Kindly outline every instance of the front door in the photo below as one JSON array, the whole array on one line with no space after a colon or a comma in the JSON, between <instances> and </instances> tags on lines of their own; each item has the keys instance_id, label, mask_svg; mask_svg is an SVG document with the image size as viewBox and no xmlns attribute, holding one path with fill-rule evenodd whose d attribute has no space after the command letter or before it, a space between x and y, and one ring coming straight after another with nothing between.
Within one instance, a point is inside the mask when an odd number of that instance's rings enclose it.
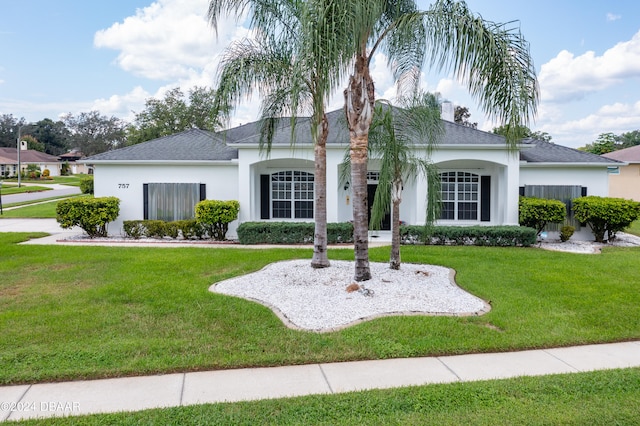
<instances>
[{"instance_id":1,"label":"front door","mask_svg":"<svg viewBox=\"0 0 640 426\"><path fill-rule=\"evenodd\" d=\"M371 217L371 212L374 200L376 190L378 185L376 184L367 184L368 194L368 209L369 215L369 222ZM381 230L391 230L391 217L389 212L384 217L381 226Z\"/></svg>"}]
</instances>

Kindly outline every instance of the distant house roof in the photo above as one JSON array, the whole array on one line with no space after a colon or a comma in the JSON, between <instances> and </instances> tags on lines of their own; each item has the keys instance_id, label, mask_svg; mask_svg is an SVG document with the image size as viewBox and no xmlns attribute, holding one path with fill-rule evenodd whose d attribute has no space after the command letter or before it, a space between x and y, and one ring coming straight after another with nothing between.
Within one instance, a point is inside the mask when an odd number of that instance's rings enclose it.
<instances>
[{"instance_id":1,"label":"distant house roof","mask_svg":"<svg viewBox=\"0 0 640 426\"><path fill-rule=\"evenodd\" d=\"M640 163L640 145L631 147L615 151L601 155L604 157L621 161L629 163Z\"/></svg>"},{"instance_id":2,"label":"distant house roof","mask_svg":"<svg viewBox=\"0 0 640 426\"><path fill-rule=\"evenodd\" d=\"M20 159L21 163L58 163L58 157L35 150L22 150L20 153ZM0 161L4 164L17 164L17 148L5 147L0 147Z\"/></svg>"},{"instance_id":3,"label":"distant house roof","mask_svg":"<svg viewBox=\"0 0 640 426\"><path fill-rule=\"evenodd\" d=\"M88 163L120 161L224 161L238 158L238 153L236 149L226 146L219 136L212 132L196 129L192 129L177 134L164 137L119 149L98 154L81 160L82 163Z\"/></svg>"},{"instance_id":4,"label":"distant house roof","mask_svg":"<svg viewBox=\"0 0 640 426\"><path fill-rule=\"evenodd\" d=\"M520 152L520 160L530 163L560 163L587 164L618 165L621 163L614 159L604 158L601 156L544 141L531 139L524 139L522 143L524 148Z\"/></svg>"}]
</instances>

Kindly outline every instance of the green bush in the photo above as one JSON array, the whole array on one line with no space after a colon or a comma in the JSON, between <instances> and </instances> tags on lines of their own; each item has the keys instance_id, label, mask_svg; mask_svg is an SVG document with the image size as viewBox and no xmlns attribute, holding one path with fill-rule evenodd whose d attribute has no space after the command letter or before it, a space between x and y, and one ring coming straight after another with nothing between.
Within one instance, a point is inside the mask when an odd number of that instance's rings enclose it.
<instances>
[{"instance_id":1,"label":"green bush","mask_svg":"<svg viewBox=\"0 0 640 426\"><path fill-rule=\"evenodd\" d=\"M536 243L537 234L536 230L530 227L514 226L436 226L428 227L417 225L404 225L400 227L401 244L455 245L503 246L529 246Z\"/></svg>"},{"instance_id":2,"label":"green bush","mask_svg":"<svg viewBox=\"0 0 640 426\"><path fill-rule=\"evenodd\" d=\"M596 242L605 242L605 234L608 240L615 240L616 233L623 230L640 217L640 202L618 198L591 196L578 198L573 200L573 209L575 218L581 222L589 225L593 233Z\"/></svg>"},{"instance_id":3,"label":"green bush","mask_svg":"<svg viewBox=\"0 0 640 426\"><path fill-rule=\"evenodd\" d=\"M94 180L93 176L85 176L87 177L83 177L80 181L80 188L82 193L85 194L94 194Z\"/></svg>"},{"instance_id":4,"label":"green bush","mask_svg":"<svg viewBox=\"0 0 640 426\"><path fill-rule=\"evenodd\" d=\"M90 238L101 237L107 237L107 227L108 223L116 219L119 213L119 199L115 197L103 197L99 198L74 198L58 202L56 208L57 220L61 227L65 229L77 226L84 230Z\"/></svg>"},{"instance_id":5,"label":"green bush","mask_svg":"<svg viewBox=\"0 0 640 426\"><path fill-rule=\"evenodd\" d=\"M239 210L239 202L234 200L223 201L217 200L204 200L195 205L195 213L196 221L204 226L209 236L217 241L221 241L225 240L228 229L228 224L237 219Z\"/></svg>"},{"instance_id":6,"label":"green bush","mask_svg":"<svg viewBox=\"0 0 640 426\"><path fill-rule=\"evenodd\" d=\"M314 240L315 224L312 222L244 222L237 228L238 239L241 244L311 244ZM353 242L353 225L350 223L327 223L327 244L349 243Z\"/></svg>"},{"instance_id":7,"label":"green bush","mask_svg":"<svg viewBox=\"0 0 640 426\"><path fill-rule=\"evenodd\" d=\"M207 234L206 230L203 225L199 223L194 219L188 219L186 220L177 221L176 224L179 229L181 233L183 238L187 240L194 239L201 239L206 238Z\"/></svg>"},{"instance_id":8,"label":"green bush","mask_svg":"<svg viewBox=\"0 0 640 426\"><path fill-rule=\"evenodd\" d=\"M128 221L123 221L123 231L125 236L129 238L138 239L142 237L146 232L143 220L130 220Z\"/></svg>"},{"instance_id":9,"label":"green bush","mask_svg":"<svg viewBox=\"0 0 640 426\"><path fill-rule=\"evenodd\" d=\"M574 233L575 231L575 227L570 225L565 225L561 227L559 235L562 242L565 242L569 240Z\"/></svg>"},{"instance_id":10,"label":"green bush","mask_svg":"<svg viewBox=\"0 0 640 426\"><path fill-rule=\"evenodd\" d=\"M566 217L566 206L562 201L551 199L546 199L530 197L520 197L519 204L519 224L536 230L538 234L544 230L545 226L549 223L558 223L564 221Z\"/></svg>"}]
</instances>

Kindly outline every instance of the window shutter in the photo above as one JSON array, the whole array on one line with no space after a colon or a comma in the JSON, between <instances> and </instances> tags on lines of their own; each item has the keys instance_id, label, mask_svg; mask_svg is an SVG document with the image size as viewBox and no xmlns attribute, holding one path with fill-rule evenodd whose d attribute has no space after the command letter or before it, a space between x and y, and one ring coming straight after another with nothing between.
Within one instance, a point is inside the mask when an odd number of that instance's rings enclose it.
<instances>
[{"instance_id":1,"label":"window shutter","mask_svg":"<svg viewBox=\"0 0 640 426\"><path fill-rule=\"evenodd\" d=\"M270 219L270 175L260 175L260 203L261 219Z\"/></svg>"},{"instance_id":2,"label":"window shutter","mask_svg":"<svg viewBox=\"0 0 640 426\"><path fill-rule=\"evenodd\" d=\"M206 199L206 184L202 183L201 182L199 190L200 192L199 197L200 201L202 201Z\"/></svg>"},{"instance_id":3,"label":"window shutter","mask_svg":"<svg viewBox=\"0 0 640 426\"><path fill-rule=\"evenodd\" d=\"M481 214L481 221L486 222L491 221L491 176L481 176L480 180L481 186L480 206Z\"/></svg>"},{"instance_id":4,"label":"window shutter","mask_svg":"<svg viewBox=\"0 0 640 426\"><path fill-rule=\"evenodd\" d=\"M148 220L149 216L149 210L148 189L148 184L143 184L143 218L144 220Z\"/></svg>"}]
</instances>

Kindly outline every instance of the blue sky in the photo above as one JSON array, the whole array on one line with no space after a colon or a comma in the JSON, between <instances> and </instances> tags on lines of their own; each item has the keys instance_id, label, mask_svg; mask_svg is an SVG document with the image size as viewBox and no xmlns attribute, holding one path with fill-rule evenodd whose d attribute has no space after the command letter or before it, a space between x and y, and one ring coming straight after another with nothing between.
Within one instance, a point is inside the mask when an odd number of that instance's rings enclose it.
<instances>
[{"instance_id":1,"label":"blue sky","mask_svg":"<svg viewBox=\"0 0 640 426\"><path fill-rule=\"evenodd\" d=\"M206 22L207 0L101 0L97 1L65 0L0 0L0 113L35 122L44 118L58 119L62 114L97 110L106 115L129 119L143 109L145 98L162 96L169 88L180 87L185 91L195 85L214 86L218 58L230 41L246 35L246 30L232 18L221 23L217 38ZM600 133L611 132L618 134L640 128L640 4L635 0L619 0L614 2L552 1L523 1L467 0L468 7L485 19L497 22L515 22L529 42L539 79L542 97L532 129L548 132L556 143L576 147L592 142ZM437 91L455 104L467 106L482 130L491 130L497 123L488 122L461 85L444 75L436 75L426 70L423 80L425 90ZM372 65L378 97L392 98L394 89L382 57ZM247 102L238 109L232 125L257 119L255 102ZM331 107L341 107L341 96L336 96ZM420 8L426 8L431 1L419 0Z\"/></svg>"}]
</instances>

